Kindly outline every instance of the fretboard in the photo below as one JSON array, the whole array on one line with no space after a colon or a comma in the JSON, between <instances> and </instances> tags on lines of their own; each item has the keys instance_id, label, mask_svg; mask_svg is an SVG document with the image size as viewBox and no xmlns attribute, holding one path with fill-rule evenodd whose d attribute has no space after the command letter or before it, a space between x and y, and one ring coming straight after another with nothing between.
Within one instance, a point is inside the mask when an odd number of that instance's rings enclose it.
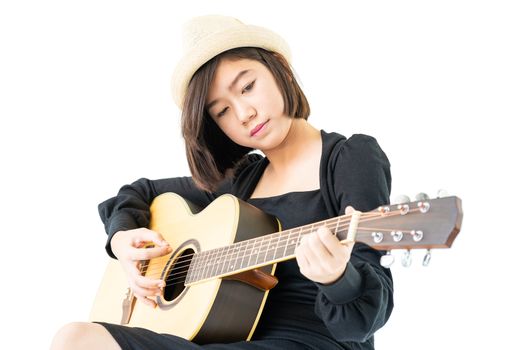
<instances>
[{"instance_id":1,"label":"fretboard","mask_svg":"<svg viewBox=\"0 0 525 350\"><path fill-rule=\"evenodd\" d=\"M299 244L302 237L315 231L320 227L325 226L329 226L332 231L341 240L346 238L349 226L349 221L343 219L347 216L343 215L335 218L263 236L248 240L242 241L231 245L196 253L194 255L188 270L185 284L187 285L211 279L233 275L243 271L248 270L282 261L291 259L295 257L295 249Z\"/></svg>"}]
</instances>

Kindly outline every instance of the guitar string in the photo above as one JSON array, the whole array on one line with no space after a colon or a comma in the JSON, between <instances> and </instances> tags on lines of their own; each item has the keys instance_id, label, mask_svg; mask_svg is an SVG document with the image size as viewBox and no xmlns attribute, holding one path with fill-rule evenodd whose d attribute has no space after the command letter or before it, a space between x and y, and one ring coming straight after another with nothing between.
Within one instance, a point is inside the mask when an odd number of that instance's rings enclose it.
<instances>
[{"instance_id":1,"label":"guitar string","mask_svg":"<svg viewBox=\"0 0 525 350\"><path fill-rule=\"evenodd\" d=\"M225 262L224 260L221 267L213 265L212 268L217 268L213 273L208 275L208 272L205 272L205 277L199 275L204 271L198 271L193 273L199 276L195 281L216 277L222 274L230 272L228 269L224 272ZM166 287L171 285L176 284L187 279L187 270L182 271L175 273L170 273L168 279L166 279ZM250 254L248 257L244 255L243 259L248 258L250 262L254 254ZM292 258L294 254L287 254L281 257L287 257ZM261 253L257 253L256 260L257 262L258 255ZM207 266L202 266L204 267L198 269L201 270ZM268 263L264 265L269 265L273 263ZM264 262L267 260L265 255L265 260L262 261ZM358 235L362 235L362 233L358 233ZM178 270L176 268L171 271ZM287 247L284 252L288 249ZM275 257L271 259L276 259Z\"/></svg>"},{"instance_id":2,"label":"guitar string","mask_svg":"<svg viewBox=\"0 0 525 350\"><path fill-rule=\"evenodd\" d=\"M279 243L283 237L288 241L292 235L297 235L294 239L311 232L302 233L303 229L309 226L308 230L311 230L318 224L318 227L326 226L328 229L332 229L341 227L339 231L343 231L348 228L350 220L345 219L338 222L333 222L327 225L323 225L318 223L310 225L305 225L300 228L296 228L290 229L285 235L284 232L278 232L269 235L265 237L276 235L265 241L264 237L258 241L257 238L235 243L235 244L229 246L216 248L206 251L207 252L213 252L215 249L217 254L221 248L226 248L229 250L237 244L238 245L237 249L241 248L245 251L250 249L253 251L248 255L243 256L243 260L247 256L251 257L256 244L260 243L258 248L257 255L261 254L261 247L264 253L264 248L266 248L266 255L269 249L274 250L290 246L286 244L280 247ZM166 264L162 262L156 262L158 263L148 264L139 272L144 273L147 269L150 274L157 274L163 270ZM191 265L192 255L205 253L201 252L202 253L197 253L181 255L175 264L179 267L174 269L181 269ZM235 261L239 259L239 253L236 249L235 251L228 251L228 254L219 256L219 260L222 260L223 266L227 261L235 256ZM381 228L372 228L358 227L358 230L371 231L400 231L404 233L410 233L410 230L404 230ZM198 262L202 266L197 266L191 271L200 272L200 270L205 269L208 265ZM361 232L361 237L370 237L369 234ZM275 243L279 246L270 248L270 246ZM362 222L373 221L372 219L359 221ZM182 265L182 264L190 260L190 264ZM241 245L245 242L249 242L243 246ZM340 217L352 216L349 213L349 215ZM182 257L186 258L185 260L181 260ZM159 269L155 270L158 265ZM416 211L419 209L415 209L412 211ZM218 261L219 265L222 262Z\"/></svg>"},{"instance_id":3,"label":"guitar string","mask_svg":"<svg viewBox=\"0 0 525 350\"><path fill-rule=\"evenodd\" d=\"M240 258L242 262L247 259L251 261L253 257L256 257L256 262L260 254L265 254L265 259L268 252L276 252L284 248L285 251L293 246L298 244L293 242L287 243L289 239L285 238L273 243L277 243L276 247L271 247L272 243L268 242L259 241L260 245L257 251L253 251L257 242L255 242L251 248L249 243L244 246L238 246L246 252L252 250L249 254L239 255L239 252L233 251L229 254L218 256L219 260L211 262L212 267L218 266L222 263L223 267L227 262L237 262ZM196 253L186 254L180 255L176 262L174 263L175 267L170 270L173 271L187 268L191 265L191 261ZM160 262L144 266L141 271L142 274L146 271L151 275L158 274L165 269L166 264L168 261L164 263ZM356 237L356 242L359 238L366 237L370 238L370 232L378 231L380 229L372 228L361 228L359 229L368 232L357 232ZM198 262L192 270L194 273L198 273L210 266L208 260L208 264L204 261ZM288 237L295 240L310 233L293 233L294 237ZM397 230L397 231L408 234L412 231L409 230ZM209 255L206 259L207 261L210 257ZM213 252L213 249L208 251Z\"/></svg>"},{"instance_id":4,"label":"guitar string","mask_svg":"<svg viewBox=\"0 0 525 350\"><path fill-rule=\"evenodd\" d=\"M254 244L260 243L259 248L263 247L264 243L264 248L268 248L276 239L279 241L281 237L288 235L296 234L297 232L301 233L303 229L311 230L314 228L319 228L325 226L329 229L333 229L351 222L351 220L346 220L353 215L349 214L335 218L326 220L327 225L316 223L283 231L282 231L267 235L266 237L270 237L273 235L274 237L265 240L264 236L241 242L238 242L229 246L215 248L205 252L210 252L221 249L232 247L237 244L239 249L245 241L251 243L246 243L246 247L242 247L246 249L251 244L256 245ZM373 213L374 215L369 216L368 220L360 220L360 223L373 221L385 217L384 215ZM158 263L149 264L146 268L151 272L156 272L152 268L155 264L160 266L160 268L156 273L160 272L164 267L164 263L160 262ZM391 231L393 230L384 228L378 229L358 227L359 230L386 231ZM181 257L190 257L185 261L191 261L193 255L205 253L204 251L199 253L181 255ZM231 254L222 255L221 258L228 259L239 253L231 251ZM186 260L180 260L180 256L176 263L180 265ZM348 226L342 226L341 232L348 228ZM396 215L397 211L393 211L389 216ZM410 212L418 211L418 208L410 210ZM411 231L407 230L402 233L408 233ZM251 247L252 251L255 247ZM141 273L145 273L142 269ZM290 232L285 233L286 231ZM338 219L343 218L345 219Z\"/></svg>"},{"instance_id":5,"label":"guitar string","mask_svg":"<svg viewBox=\"0 0 525 350\"><path fill-rule=\"evenodd\" d=\"M185 271L180 271L176 273L170 273L168 279L164 280L166 281L166 286L172 285L175 282L179 282L186 279L187 277L187 270L183 270ZM219 265L213 265L212 268L217 267L217 271L216 271L209 276L205 278L198 278L197 280L215 277L224 273L230 272L228 270L224 271L223 271L226 261L222 261L222 266L220 269L220 274L219 271ZM246 258L248 258L250 262L253 257L253 254L249 254L248 256L243 256L243 260ZM185 266L178 266L180 267L176 267L171 271L179 270L183 268L185 268ZM285 245L275 249L277 249L285 247L286 247L284 251L285 253L287 248L292 246L286 245ZM199 271L195 272L195 270L193 270L196 274L200 274L204 271ZM204 266L201 267L196 270L202 270L202 268L206 268L205 264ZM294 254L287 254L286 257L290 257ZM256 260L257 262L258 255L261 253L257 253L256 256ZM235 262L240 258L241 257L236 257ZM358 235L363 235L363 233L358 233ZM266 259L262 261L265 263ZM272 263L269 263L265 265L269 265ZM275 257L271 259L276 259L276 257ZM368 237L368 234L364 234L367 235ZM232 262L231 260L230 263ZM188 266L190 265L185 265Z\"/></svg>"},{"instance_id":6,"label":"guitar string","mask_svg":"<svg viewBox=\"0 0 525 350\"><path fill-rule=\"evenodd\" d=\"M187 271L181 271L174 274L171 273L167 276L170 276L165 280L166 284L165 288L166 287L170 286L175 285L186 280L187 278ZM230 272L228 270L224 271L221 270L221 273L216 273L209 276L205 278L197 278L194 282L205 279L209 278L213 278L225 273L226 273ZM294 257L293 256L295 252L295 250L294 253L286 255L286 257L290 257L290 259ZM268 265L270 265L273 263L268 263L262 266ZM230 275L234 275L236 274L232 274ZM174 270L178 268L173 269Z\"/></svg>"},{"instance_id":7,"label":"guitar string","mask_svg":"<svg viewBox=\"0 0 525 350\"><path fill-rule=\"evenodd\" d=\"M283 237L288 238L293 235L302 234L303 229L311 230L315 228L319 228L325 226L329 229L333 229L342 226L341 232L349 226L344 226L350 221L344 220L340 220L339 222L335 222L335 227L333 221L327 225L319 224L317 223L279 232L241 242L238 242L230 246L220 247L205 251L211 254L215 249L215 253L219 252L219 249L230 249L236 245L236 248L251 249L253 250L256 244L259 244L259 248L269 248L271 244L275 243L279 244L279 240ZM151 264L146 268L153 272L158 272L164 268L164 263L157 263ZM181 255L181 257L189 257L185 260L178 259L177 264L179 265L184 262L191 260L193 255L205 253L205 252ZM227 251L229 253L220 257L226 260L231 258L239 252L236 251ZM155 271L150 268L156 265L160 265L160 270ZM359 227L359 229L366 230L366 228ZM366 220L362 220L361 222L366 222ZM244 242L248 242L243 246ZM277 249L282 247L278 246ZM305 232L306 234L311 232ZM184 269L184 266L180 267ZM145 271L141 271L142 274ZM198 266L195 270L199 268Z\"/></svg>"}]
</instances>

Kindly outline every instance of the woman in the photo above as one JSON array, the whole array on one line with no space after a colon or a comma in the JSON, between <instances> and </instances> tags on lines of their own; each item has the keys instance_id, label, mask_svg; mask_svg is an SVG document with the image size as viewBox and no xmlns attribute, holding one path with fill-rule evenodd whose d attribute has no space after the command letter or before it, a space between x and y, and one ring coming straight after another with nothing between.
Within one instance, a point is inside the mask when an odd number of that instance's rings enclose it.
<instances>
[{"instance_id":1,"label":"woman","mask_svg":"<svg viewBox=\"0 0 525 350\"><path fill-rule=\"evenodd\" d=\"M388 202L390 187L389 162L373 137L356 134L347 139L338 134L317 130L307 122L309 105L289 65L290 55L288 46L281 37L264 28L246 25L233 18L220 16L206 16L192 19L186 28L186 52L175 70L172 86L175 100L182 110L182 130L192 177L152 180L142 179L121 188L117 196L99 204L99 211L108 235L107 252L119 260L128 278L130 287L139 301L155 308L154 296L162 293L165 282L141 276L136 265L139 261L169 254L172 250L159 233L149 230L149 206L154 198L163 192L174 192L204 208L221 194L231 193L279 219L284 230L358 210L369 211ZM55 336L52 349L85 349L89 348L130 349L373 349L373 333L387 322L393 306L393 287L390 272L379 265L380 253L363 244L342 245L328 228L320 228L314 233L303 237L295 252L297 259L279 263L276 272L279 282L270 293L252 340L226 344L199 345L175 336L158 334L147 330L103 323L75 323L67 325ZM152 249L141 249L148 241L156 244ZM265 157L248 152L259 149Z\"/></svg>"}]
</instances>

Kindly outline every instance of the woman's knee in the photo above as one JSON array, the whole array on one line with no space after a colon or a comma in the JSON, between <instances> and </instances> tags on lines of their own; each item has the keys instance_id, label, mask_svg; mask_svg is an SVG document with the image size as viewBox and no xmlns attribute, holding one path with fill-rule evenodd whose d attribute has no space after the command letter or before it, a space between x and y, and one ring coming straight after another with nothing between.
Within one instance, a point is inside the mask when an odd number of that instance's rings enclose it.
<instances>
[{"instance_id":1,"label":"woman's knee","mask_svg":"<svg viewBox=\"0 0 525 350\"><path fill-rule=\"evenodd\" d=\"M57 332L54 338L51 346L51 350L56 350L75 349L75 350L99 348L100 349L120 349L120 348L109 332L107 332L103 326L95 323L78 322L74 322L66 325Z\"/></svg>"}]
</instances>

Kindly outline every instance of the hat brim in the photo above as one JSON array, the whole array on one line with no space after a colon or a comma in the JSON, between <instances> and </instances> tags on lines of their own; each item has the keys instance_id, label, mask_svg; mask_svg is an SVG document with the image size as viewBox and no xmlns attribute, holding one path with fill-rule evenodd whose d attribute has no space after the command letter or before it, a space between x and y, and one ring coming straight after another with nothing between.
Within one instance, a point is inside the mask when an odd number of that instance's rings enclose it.
<instances>
[{"instance_id":1,"label":"hat brim","mask_svg":"<svg viewBox=\"0 0 525 350\"><path fill-rule=\"evenodd\" d=\"M287 61L291 62L291 52L289 46L283 38L274 32L262 27L250 25L243 25L239 27L229 28L223 31L207 36L199 41L199 45L187 51L180 60L176 67L172 77L171 85L173 98L178 106L182 109L186 91L193 74L205 63L217 55L223 52L234 48L245 47L257 47L282 54Z\"/></svg>"}]
</instances>

